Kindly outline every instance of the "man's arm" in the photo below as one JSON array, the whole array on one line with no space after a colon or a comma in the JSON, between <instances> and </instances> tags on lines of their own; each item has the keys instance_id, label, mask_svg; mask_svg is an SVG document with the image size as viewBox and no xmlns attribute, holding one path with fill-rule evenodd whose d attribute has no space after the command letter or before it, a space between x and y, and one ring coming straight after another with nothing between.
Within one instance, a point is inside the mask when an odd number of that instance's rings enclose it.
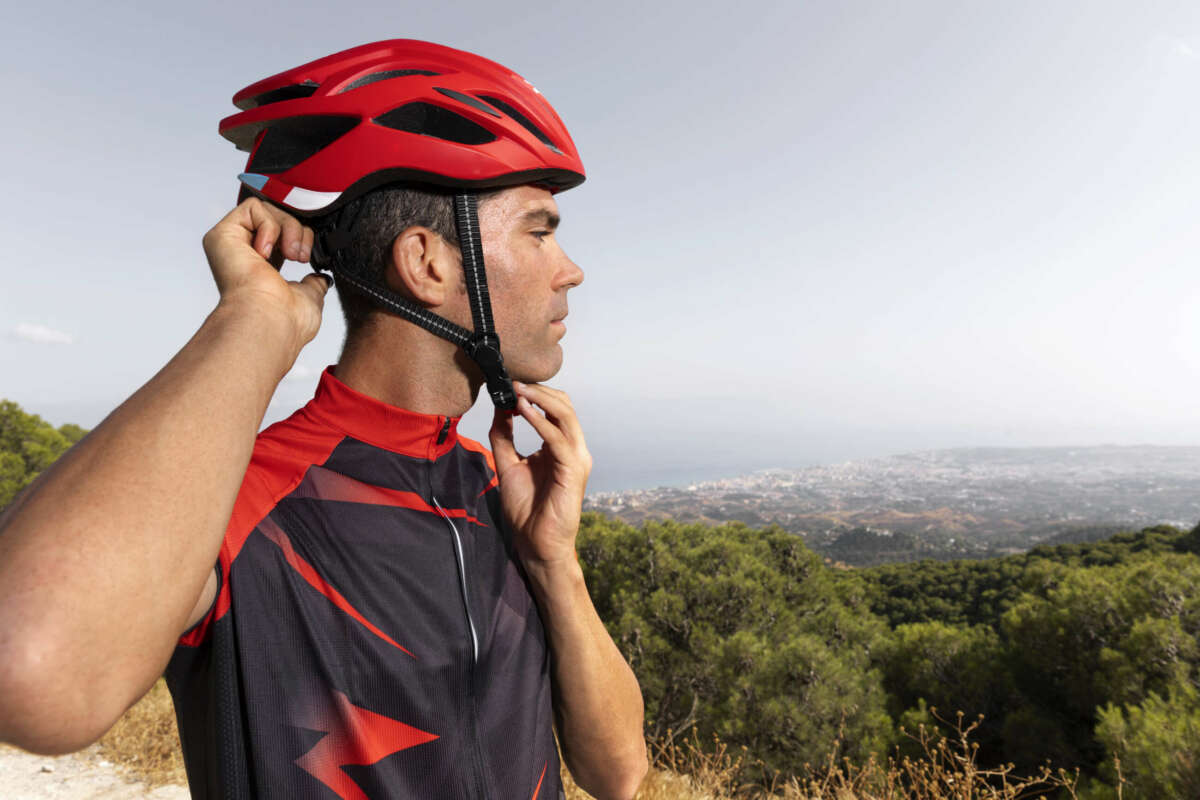
<instances>
[{"instance_id":1,"label":"man's arm","mask_svg":"<svg viewBox=\"0 0 1200 800\"><path fill-rule=\"evenodd\" d=\"M313 275L295 284L285 281L267 259L307 260L313 234L292 218L256 199L241 204L204 236L204 247L220 293L220 302L193 337L164 368L44 473L0 520L0 740L43 753L67 752L94 742L161 675L178 637L211 593L213 566L264 414L275 387L319 327L326 282Z\"/></svg>"},{"instance_id":2,"label":"man's arm","mask_svg":"<svg viewBox=\"0 0 1200 800\"><path fill-rule=\"evenodd\" d=\"M598 798L632 798L647 770L643 723L643 702L636 678L604 627L591 602L575 552L583 495L592 464L581 429L567 394L547 387L517 383L518 411L544 440L542 449L522 459L514 449L512 416L497 411L490 437L499 475L502 505L517 534L516 545L545 624L552 653L555 716L564 757L578 785Z\"/></svg>"}]
</instances>

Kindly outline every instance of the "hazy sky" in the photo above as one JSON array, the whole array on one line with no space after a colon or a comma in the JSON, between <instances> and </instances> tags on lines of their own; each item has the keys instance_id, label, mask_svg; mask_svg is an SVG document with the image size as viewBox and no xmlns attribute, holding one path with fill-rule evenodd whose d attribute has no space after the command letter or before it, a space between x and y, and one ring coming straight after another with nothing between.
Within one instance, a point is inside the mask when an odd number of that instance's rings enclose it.
<instances>
[{"instance_id":1,"label":"hazy sky","mask_svg":"<svg viewBox=\"0 0 1200 800\"><path fill-rule=\"evenodd\" d=\"M588 171L588 182L558 198L564 219L560 240L588 277L572 295L565 367L553 383L573 394L596 458L593 489L608 489L923 448L985 444L1200 443L1200 278L1200 4L1193 2L744 2L713 9L678 3L315 3L25 3L8 11L0 57L9 113L0 135L6 154L0 209L6 267L0 297L0 394L56 423L93 425L164 363L195 329L216 300L198 240L233 202L244 157L215 132L234 92L250 82L335 50L386 37L422 38L480 52L536 83L570 127ZM336 360L343 330L333 303L324 328L277 393L271 420L307 400L320 368ZM479 405L463 426L483 438L489 413Z\"/></svg>"}]
</instances>

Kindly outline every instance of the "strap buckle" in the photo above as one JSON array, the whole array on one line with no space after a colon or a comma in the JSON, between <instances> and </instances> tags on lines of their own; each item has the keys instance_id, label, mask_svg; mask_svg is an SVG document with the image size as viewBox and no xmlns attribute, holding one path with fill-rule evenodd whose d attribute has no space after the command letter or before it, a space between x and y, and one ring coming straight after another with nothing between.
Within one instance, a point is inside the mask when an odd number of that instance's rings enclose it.
<instances>
[{"instance_id":1,"label":"strap buckle","mask_svg":"<svg viewBox=\"0 0 1200 800\"><path fill-rule=\"evenodd\" d=\"M487 386L487 390L495 406L500 409L511 411L516 408L516 396L512 381L504 365L497 338L492 334L482 334L476 333L463 346L464 351L479 367L483 373Z\"/></svg>"}]
</instances>

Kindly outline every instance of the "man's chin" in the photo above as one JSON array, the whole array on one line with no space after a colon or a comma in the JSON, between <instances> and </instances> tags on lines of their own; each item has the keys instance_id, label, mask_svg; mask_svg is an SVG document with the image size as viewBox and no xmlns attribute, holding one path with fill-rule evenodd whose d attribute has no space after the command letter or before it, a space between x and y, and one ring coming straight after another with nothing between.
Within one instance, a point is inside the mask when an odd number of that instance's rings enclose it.
<instances>
[{"instance_id":1,"label":"man's chin","mask_svg":"<svg viewBox=\"0 0 1200 800\"><path fill-rule=\"evenodd\" d=\"M563 361L563 353L561 347L555 345L553 356L549 356L540 363L533 364L523 363L515 363L509 366L509 372L512 379L524 383L542 383L552 378L560 371Z\"/></svg>"}]
</instances>

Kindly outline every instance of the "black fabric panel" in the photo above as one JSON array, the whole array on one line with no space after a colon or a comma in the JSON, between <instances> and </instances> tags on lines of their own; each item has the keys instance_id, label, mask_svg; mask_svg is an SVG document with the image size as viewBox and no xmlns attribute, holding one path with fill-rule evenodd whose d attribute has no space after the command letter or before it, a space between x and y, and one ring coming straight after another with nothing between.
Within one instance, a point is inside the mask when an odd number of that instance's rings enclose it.
<instances>
[{"instance_id":1,"label":"black fabric panel","mask_svg":"<svg viewBox=\"0 0 1200 800\"><path fill-rule=\"evenodd\" d=\"M386 452L358 440L347 438L327 457L324 467L371 485L402 491L417 491L428 486L427 461L402 454Z\"/></svg>"},{"instance_id":2,"label":"black fabric panel","mask_svg":"<svg viewBox=\"0 0 1200 800\"><path fill-rule=\"evenodd\" d=\"M246 737L232 617L227 615L211 623L211 630L202 644L196 647L177 647L164 675L173 699L191 794L197 800L240 800L253 797L244 744Z\"/></svg>"}]
</instances>

